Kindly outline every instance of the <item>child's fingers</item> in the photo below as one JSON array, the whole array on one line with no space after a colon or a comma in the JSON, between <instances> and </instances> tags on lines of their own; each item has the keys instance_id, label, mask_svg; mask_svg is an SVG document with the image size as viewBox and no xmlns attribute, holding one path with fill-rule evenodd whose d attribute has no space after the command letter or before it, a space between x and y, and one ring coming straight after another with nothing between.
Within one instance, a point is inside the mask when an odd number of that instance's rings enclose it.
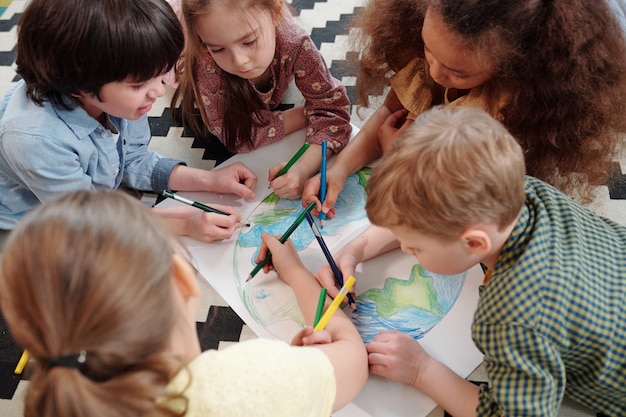
<instances>
[{"instance_id":1,"label":"child's fingers","mask_svg":"<svg viewBox=\"0 0 626 417\"><path fill-rule=\"evenodd\" d=\"M320 330L322 331L314 332L307 336L302 337L302 342L304 346L318 344L325 344L332 343L332 338L329 332L325 330Z\"/></svg>"},{"instance_id":2,"label":"child's fingers","mask_svg":"<svg viewBox=\"0 0 626 417\"><path fill-rule=\"evenodd\" d=\"M284 162L282 162L275 165L269 169L268 174L268 181L271 183L276 177L276 176L280 170L287 164Z\"/></svg>"},{"instance_id":3,"label":"child's fingers","mask_svg":"<svg viewBox=\"0 0 626 417\"><path fill-rule=\"evenodd\" d=\"M404 108L393 113L383 122L383 126L393 129L397 129L401 127L405 121L408 115L408 111Z\"/></svg>"},{"instance_id":4,"label":"child's fingers","mask_svg":"<svg viewBox=\"0 0 626 417\"><path fill-rule=\"evenodd\" d=\"M320 285L327 289L328 294L331 298L335 298L339 292L339 288L337 288L335 279L329 267L323 266L318 272L316 278Z\"/></svg>"},{"instance_id":5,"label":"child's fingers","mask_svg":"<svg viewBox=\"0 0 626 417\"><path fill-rule=\"evenodd\" d=\"M338 180L333 178L329 178L327 185L327 191L325 199L322 205L322 211L326 214L328 218L332 218L336 211L334 211L333 207L335 204L339 194L343 189L346 182Z\"/></svg>"},{"instance_id":6,"label":"child's fingers","mask_svg":"<svg viewBox=\"0 0 626 417\"><path fill-rule=\"evenodd\" d=\"M255 262L258 263L262 261L266 258L269 251L269 249L265 241L263 239L260 247L259 251L256 258L255 257Z\"/></svg>"},{"instance_id":7,"label":"child's fingers","mask_svg":"<svg viewBox=\"0 0 626 417\"><path fill-rule=\"evenodd\" d=\"M304 184L302 195L302 205L306 208L312 201L316 201L316 207L312 214L317 215L319 212L317 207L321 207L321 203L318 197L320 189L320 175L318 174L307 180Z\"/></svg>"}]
</instances>

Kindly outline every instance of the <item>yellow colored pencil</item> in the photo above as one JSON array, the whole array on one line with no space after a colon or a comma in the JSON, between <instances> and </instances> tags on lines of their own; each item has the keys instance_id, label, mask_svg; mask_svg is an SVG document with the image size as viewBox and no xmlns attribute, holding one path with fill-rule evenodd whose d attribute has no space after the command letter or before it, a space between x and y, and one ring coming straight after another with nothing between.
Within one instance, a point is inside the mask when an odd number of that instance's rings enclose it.
<instances>
[{"instance_id":1,"label":"yellow colored pencil","mask_svg":"<svg viewBox=\"0 0 626 417\"><path fill-rule=\"evenodd\" d=\"M350 276L345 282L344 286L341 289L328 308L320 320L314 328L314 332L318 331L323 330L330 319L354 284L356 280L354 276Z\"/></svg>"},{"instance_id":2,"label":"yellow colored pencil","mask_svg":"<svg viewBox=\"0 0 626 417\"><path fill-rule=\"evenodd\" d=\"M24 350L20 359L14 371L14 374L19 375L24 371L25 366L28 361L29 357L27 350Z\"/></svg>"}]
</instances>

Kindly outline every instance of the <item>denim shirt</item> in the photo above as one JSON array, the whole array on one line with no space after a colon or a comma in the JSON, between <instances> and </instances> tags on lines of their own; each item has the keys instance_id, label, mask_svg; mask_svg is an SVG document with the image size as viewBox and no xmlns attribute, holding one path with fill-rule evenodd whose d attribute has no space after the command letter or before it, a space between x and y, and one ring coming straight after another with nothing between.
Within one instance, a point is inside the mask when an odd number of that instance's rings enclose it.
<instances>
[{"instance_id":1,"label":"denim shirt","mask_svg":"<svg viewBox=\"0 0 626 417\"><path fill-rule=\"evenodd\" d=\"M26 83L20 81L5 94L0 104L0 229L12 229L25 214L41 202L77 189L104 190L115 190L122 184L140 190L150 190L159 193L167 188L170 175L174 167L182 161L165 158L147 149L151 136L147 116L134 121L113 117L109 117L119 133L119 138L116 142L112 133L79 106L69 111L47 102L39 106L26 97Z\"/></svg>"}]
</instances>

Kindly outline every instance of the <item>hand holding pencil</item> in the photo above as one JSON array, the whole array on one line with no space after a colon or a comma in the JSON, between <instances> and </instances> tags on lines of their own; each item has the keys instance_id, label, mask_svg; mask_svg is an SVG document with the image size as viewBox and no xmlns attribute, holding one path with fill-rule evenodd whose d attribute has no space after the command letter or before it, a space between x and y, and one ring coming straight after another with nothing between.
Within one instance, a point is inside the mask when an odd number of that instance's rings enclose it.
<instances>
[{"instance_id":1,"label":"hand holding pencil","mask_svg":"<svg viewBox=\"0 0 626 417\"><path fill-rule=\"evenodd\" d=\"M168 207L158 206L153 209L158 212L161 217L167 218L172 220L171 224L173 229L177 234L190 236L198 240L206 242L210 242L218 240L229 239L238 228L250 226L249 224L241 222L241 216L231 207L220 205L209 206L203 203L191 200L165 189L163 196L180 202L187 206L175 207Z\"/></svg>"},{"instance_id":2,"label":"hand holding pencil","mask_svg":"<svg viewBox=\"0 0 626 417\"><path fill-rule=\"evenodd\" d=\"M316 170L314 162L315 162L314 156L315 152L307 150L312 149L311 144L305 142L287 163L281 163L277 164L270 169L268 174L269 188L273 188L275 194L281 198L294 199L300 199L304 183ZM317 147L319 145L314 145L313 148Z\"/></svg>"},{"instance_id":3,"label":"hand holding pencil","mask_svg":"<svg viewBox=\"0 0 626 417\"><path fill-rule=\"evenodd\" d=\"M321 266L316 275L316 278L319 283L328 290L328 295L332 298L337 297L340 287L338 285L335 268L329 263L326 263ZM344 254L341 250L334 255L335 265L343 277L347 277L355 274L356 268L358 264L356 259L350 254ZM353 286L348 293L354 299L355 297L355 290ZM352 303L352 300L346 298L345 302Z\"/></svg>"},{"instance_id":4,"label":"hand holding pencil","mask_svg":"<svg viewBox=\"0 0 626 417\"><path fill-rule=\"evenodd\" d=\"M269 262L270 263L272 257L272 253L266 249L265 252L262 244L259 253L256 259L257 265L253 269L247 279L247 281L251 280L262 268L267 274L270 268ZM280 243L284 243L288 240L290 236L298 227L305 219L305 214L311 211L314 207L314 203L312 203L305 209L300 213L296 219L286 231L280 236L279 241Z\"/></svg>"},{"instance_id":5,"label":"hand holding pencil","mask_svg":"<svg viewBox=\"0 0 626 417\"><path fill-rule=\"evenodd\" d=\"M292 241L288 239L283 243L276 237L264 232L261 234L262 244L257 257L256 261L266 259L268 252L272 253L271 260L264 267L265 272L276 269L278 275L286 284L291 286L293 280L302 279L302 275L310 275L310 273L304 266Z\"/></svg>"}]
</instances>

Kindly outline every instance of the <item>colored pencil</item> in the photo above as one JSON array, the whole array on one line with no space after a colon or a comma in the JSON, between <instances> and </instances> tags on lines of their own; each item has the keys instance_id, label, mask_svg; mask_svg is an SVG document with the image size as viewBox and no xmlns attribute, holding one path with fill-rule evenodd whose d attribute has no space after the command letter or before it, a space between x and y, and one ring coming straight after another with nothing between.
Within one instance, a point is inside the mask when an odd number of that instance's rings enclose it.
<instances>
[{"instance_id":1,"label":"colored pencil","mask_svg":"<svg viewBox=\"0 0 626 417\"><path fill-rule=\"evenodd\" d=\"M326 186L327 188L326 179L326 169L327 147L327 142L323 140L321 147L321 157L320 180L320 201L323 205L325 199L326 193ZM319 216L320 220L320 226L323 228L325 217L325 213L320 210Z\"/></svg>"},{"instance_id":2,"label":"colored pencil","mask_svg":"<svg viewBox=\"0 0 626 417\"><path fill-rule=\"evenodd\" d=\"M350 276L346 281L345 285L341 289L338 295L334 299L318 323L314 328L314 332L318 331L323 330L330 319L339 306L343 299L355 283L355 279L354 276Z\"/></svg>"},{"instance_id":3,"label":"colored pencil","mask_svg":"<svg viewBox=\"0 0 626 417\"><path fill-rule=\"evenodd\" d=\"M305 217L306 213L310 212L315 206L315 202L311 202L307 208L299 215L293 223L288 229L279 239L280 243L285 243L290 236L297 227L301 224ZM271 252L268 251L266 258L263 261L259 262L251 272L246 281L250 280L268 263L271 258Z\"/></svg>"},{"instance_id":4,"label":"colored pencil","mask_svg":"<svg viewBox=\"0 0 626 417\"><path fill-rule=\"evenodd\" d=\"M164 190L162 194L164 196L175 200L194 207L198 208L204 211L218 214L223 215L230 216L231 214L209 206L199 202L188 199L172 192L168 190ZM248 223L240 223L244 226L248 227L251 225Z\"/></svg>"},{"instance_id":5,"label":"colored pencil","mask_svg":"<svg viewBox=\"0 0 626 417\"><path fill-rule=\"evenodd\" d=\"M317 227L311 214L307 212L306 217L308 222L330 266L334 276L337 284L340 289L344 285L343 276L341 272L335 262L318 228ZM348 293L348 298L350 305L353 310L356 308L356 303L351 293Z\"/></svg>"},{"instance_id":6,"label":"colored pencil","mask_svg":"<svg viewBox=\"0 0 626 417\"><path fill-rule=\"evenodd\" d=\"M309 147L311 145L308 143L304 143L302 146L287 163L277 174L275 178L276 178L285 174L291 167L304 153Z\"/></svg>"},{"instance_id":7,"label":"colored pencil","mask_svg":"<svg viewBox=\"0 0 626 417\"><path fill-rule=\"evenodd\" d=\"M313 327L317 326L322 316L323 311L327 294L327 289L325 288L321 288L315 317Z\"/></svg>"},{"instance_id":8,"label":"colored pencil","mask_svg":"<svg viewBox=\"0 0 626 417\"><path fill-rule=\"evenodd\" d=\"M14 374L18 375L22 374L23 371L28 361L29 357L27 350L24 350L16 367L14 371Z\"/></svg>"}]
</instances>

